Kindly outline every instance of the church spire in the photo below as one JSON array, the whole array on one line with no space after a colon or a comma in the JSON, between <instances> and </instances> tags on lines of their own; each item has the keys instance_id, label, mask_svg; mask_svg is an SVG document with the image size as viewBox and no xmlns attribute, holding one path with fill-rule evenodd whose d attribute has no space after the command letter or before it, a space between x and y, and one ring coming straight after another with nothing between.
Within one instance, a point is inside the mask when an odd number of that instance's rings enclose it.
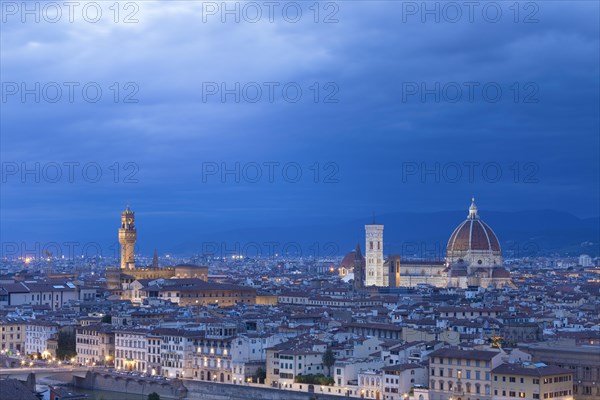
<instances>
[{"instance_id":1,"label":"church spire","mask_svg":"<svg viewBox=\"0 0 600 400\"><path fill-rule=\"evenodd\" d=\"M362 255L361 251L360 244L358 241L356 246L355 253L355 259L362 259Z\"/></svg>"},{"instance_id":2,"label":"church spire","mask_svg":"<svg viewBox=\"0 0 600 400\"><path fill-rule=\"evenodd\" d=\"M468 219L477 219L479 218L478 213L478 209L475 203L475 198L473 195L471 205L469 208L469 212Z\"/></svg>"}]
</instances>

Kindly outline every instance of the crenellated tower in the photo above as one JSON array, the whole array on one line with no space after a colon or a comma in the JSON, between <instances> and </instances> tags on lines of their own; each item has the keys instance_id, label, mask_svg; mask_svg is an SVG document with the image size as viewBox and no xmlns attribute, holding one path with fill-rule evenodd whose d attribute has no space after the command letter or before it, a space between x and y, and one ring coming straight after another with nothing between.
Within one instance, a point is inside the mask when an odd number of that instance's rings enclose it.
<instances>
[{"instance_id":1,"label":"crenellated tower","mask_svg":"<svg viewBox=\"0 0 600 400\"><path fill-rule=\"evenodd\" d=\"M121 246L121 260L120 265L121 269L134 269L135 267L134 250L137 234L134 222L134 212L127 207L125 211L123 212L121 218L121 226L119 230L119 242Z\"/></svg>"}]
</instances>

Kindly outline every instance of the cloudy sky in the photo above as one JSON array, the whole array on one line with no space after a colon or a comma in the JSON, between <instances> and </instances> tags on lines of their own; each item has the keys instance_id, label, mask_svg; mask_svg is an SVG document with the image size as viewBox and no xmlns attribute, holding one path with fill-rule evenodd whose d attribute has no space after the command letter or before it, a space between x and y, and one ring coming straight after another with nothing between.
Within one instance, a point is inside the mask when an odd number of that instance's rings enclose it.
<instances>
[{"instance_id":1,"label":"cloudy sky","mask_svg":"<svg viewBox=\"0 0 600 400\"><path fill-rule=\"evenodd\" d=\"M136 212L137 221L175 243L196 233L247 227L337 221L396 211L422 212L465 209L475 194L481 209L504 211L551 209L570 212L579 217L599 216L599 2L587 1L503 2L474 2L471 9L460 2L343 1L252 2L148 1L79 3L71 9L62 3L2 1L1 68L2 241L101 240L115 235L120 212L128 203Z\"/></svg>"}]
</instances>

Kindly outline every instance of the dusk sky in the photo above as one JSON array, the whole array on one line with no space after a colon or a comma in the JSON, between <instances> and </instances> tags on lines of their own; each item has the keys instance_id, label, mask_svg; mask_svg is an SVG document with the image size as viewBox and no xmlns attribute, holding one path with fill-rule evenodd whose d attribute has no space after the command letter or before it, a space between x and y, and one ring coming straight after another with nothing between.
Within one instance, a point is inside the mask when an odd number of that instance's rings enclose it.
<instances>
[{"instance_id":1,"label":"dusk sky","mask_svg":"<svg viewBox=\"0 0 600 400\"><path fill-rule=\"evenodd\" d=\"M361 1L277 3L272 11L262 2L230 3L240 14L224 14L220 2L178 1L121 2L117 16L111 2L97 1L102 14L95 23L95 9L74 9L71 23L68 10L43 9L46 2L25 2L40 7L39 22L21 9L23 3L2 1L1 46L1 241L115 240L121 212L128 204L135 212L138 225L173 242L189 240L189 235L256 226L295 225L360 218L376 213L466 210L474 194L480 210L515 211L548 209L569 212L578 217L597 217L600 191L599 2L584 1L511 2L478 2L474 10L432 2ZM422 4L440 12L428 15Z\"/></svg>"}]
</instances>

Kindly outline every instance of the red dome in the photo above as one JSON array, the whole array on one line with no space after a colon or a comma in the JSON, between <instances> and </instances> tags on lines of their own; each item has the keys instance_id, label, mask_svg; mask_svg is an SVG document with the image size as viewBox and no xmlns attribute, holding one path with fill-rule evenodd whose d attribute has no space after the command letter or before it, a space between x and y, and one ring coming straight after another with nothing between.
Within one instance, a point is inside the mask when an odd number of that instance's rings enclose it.
<instances>
[{"instance_id":1,"label":"red dome","mask_svg":"<svg viewBox=\"0 0 600 400\"><path fill-rule=\"evenodd\" d=\"M455 257L459 257L465 254L469 251L490 251L494 253L500 253L501 249L497 237L491 228L479 218L476 206L474 200L469 210L469 217L455 229L450 238L447 245L447 256Z\"/></svg>"},{"instance_id":2,"label":"red dome","mask_svg":"<svg viewBox=\"0 0 600 400\"><path fill-rule=\"evenodd\" d=\"M352 252L347 253L342 260L341 265L340 263L339 268L342 268L351 269L354 267L355 251L350 251Z\"/></svg>"}]
</instances>

